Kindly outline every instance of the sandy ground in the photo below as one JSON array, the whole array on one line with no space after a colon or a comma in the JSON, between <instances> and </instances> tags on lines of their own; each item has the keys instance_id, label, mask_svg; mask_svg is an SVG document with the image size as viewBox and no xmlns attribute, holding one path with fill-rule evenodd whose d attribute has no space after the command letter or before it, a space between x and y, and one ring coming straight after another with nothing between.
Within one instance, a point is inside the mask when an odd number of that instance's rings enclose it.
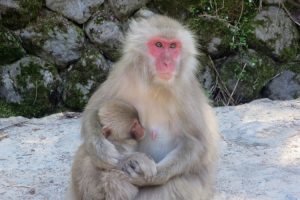
<instances>
[{"instance_id":1,"label":"sandy ground","mask_svg":"<svg viewBox=\"0 0 300 200\"><path fill-rule=\"evenodd\" d=\"M220 159L217 180L217 190L215 200L300 200L300 99L291 101L271 101L264 99L243 105L232 107L223 107L215 109L220 122L220 127L222 138L220 145ZM60 113L40 119L29 119L18 117L0 119L0 200L47 200L64 199L64 195L68 185L70 169L73 155L80 143L80 117L75 113L64 114Z\"/></svg>"}]
</instances>

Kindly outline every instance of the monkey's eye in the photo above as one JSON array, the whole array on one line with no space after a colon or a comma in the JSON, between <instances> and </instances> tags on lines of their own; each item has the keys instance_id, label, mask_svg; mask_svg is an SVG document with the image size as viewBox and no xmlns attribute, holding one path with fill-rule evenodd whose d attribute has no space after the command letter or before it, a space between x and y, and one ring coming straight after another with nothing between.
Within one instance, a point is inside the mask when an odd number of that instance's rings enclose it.
<instances>
[{"instance_id":1,"label":"monkey's eye","mask_svg":"<svg viewBox=\"0 0 300 200\"><path fill-rule=\"evenodd\" d=\"M162 43L160 42L156 42L155 45L156 47L161 48L163 47Z\"/></svg>"},{"instance_id":2,"label":"monkey's eye","mask_svg":"<svg viewBox=\"0 0 300 200\"><path fill-rule=\"evenodd\" d=\"M171 43L169 47L172 48L176 48L176 43Z\"/></svg>"}]
</instances>

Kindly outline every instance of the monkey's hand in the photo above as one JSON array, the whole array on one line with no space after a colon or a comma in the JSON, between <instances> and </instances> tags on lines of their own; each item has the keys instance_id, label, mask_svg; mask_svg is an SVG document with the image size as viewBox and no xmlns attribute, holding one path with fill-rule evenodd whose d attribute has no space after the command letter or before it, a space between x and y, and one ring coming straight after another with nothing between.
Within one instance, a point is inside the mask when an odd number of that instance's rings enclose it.
<instances>
[{"instance_id":1,"label":"monkey's hand","mask_svg":"<svg viewBox=\"0 0 300 200\"><path fill-rule=\"evenodd\" d=\"M126 173L129 177L133 185L134 184L142 185L146 184L147 180L151 179L156 175L157 171L156 167L156 163L151 159L149 157L142 153L136 153L128 155L125 159L121 161L119 166L122 171Z\"/></svg>"},{"instance_id":2,"label":"monkey's hand","mask_svg":"<svg viewBox=\"0 0 300 200\"><path fill-rule=\"evenodd\" d=\"M114 168L118 167L119 162L122 158L122 156L119 152L114 145L107 140L102 138L103 139L96 137L90 137L94 139L86 140L85 145L87 151L92 159L94 164L99 167L107 169Z\"/></svg>"},{"instance_id":3,"label":"monkey's hand","mask_svg":"<svg viewBox=\"0 0 300 200\"><path fill-rule=\"evenodd\" d=\"M148 186L153 185L162 185L169 181L173 177L184 175L182 174L193 172L193 170L198 170L201 163L201 155L204 155L205 149L201 143L197 139L190 135L183 135L180 140L180 143L172 151L168 153L166 157L157 164L157 175L148 180Z\"/></svg>"}]
</instances>

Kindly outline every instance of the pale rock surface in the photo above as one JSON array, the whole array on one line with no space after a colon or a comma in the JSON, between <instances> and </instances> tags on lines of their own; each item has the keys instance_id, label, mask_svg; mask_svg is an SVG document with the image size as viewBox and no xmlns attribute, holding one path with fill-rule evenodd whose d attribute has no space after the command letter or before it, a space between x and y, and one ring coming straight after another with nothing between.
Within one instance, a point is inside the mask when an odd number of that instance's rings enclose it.
<instances>
[{"instance_id":1,"label":"pale rock surface","mask_svg":"<svg viewBox=\"0 0 300 200\"><path fill-rule=\"evenodd\" d=\"M300 99L289 101L273 101L262 99L251 103L234 107L221 107L215 109L219 120L222 139L220 143L220 159L217 177L217 188L215 200L300 200L300 194ZM0 119L0 129L1 135L7 135L0 142L0 191L1 199L24 200L64 199L64 195L68 185L70 169L73 155L80 143L80 121L74 113L66 115L61 113L38 119L28 119L20 117L4 119Z\"/></svg>"}]
</instances>

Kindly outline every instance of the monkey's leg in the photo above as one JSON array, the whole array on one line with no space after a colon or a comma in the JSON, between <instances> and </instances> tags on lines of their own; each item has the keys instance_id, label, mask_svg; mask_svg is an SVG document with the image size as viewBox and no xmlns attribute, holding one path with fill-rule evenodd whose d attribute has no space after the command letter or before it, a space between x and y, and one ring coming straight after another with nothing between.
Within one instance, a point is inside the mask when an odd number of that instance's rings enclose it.
<instances>
[{"instance_id":1,"label":"monkey's leg","mask_svg":"<svg viewBox=\"0 0 300 200\"><path fill-rule=\"evenodd\" d=\"M118 170L108 169L101 169L97 167L92 161L92 157L89 156L82 145L78 150L75 155L74 162L72 168L72 176L71 183L69 189L68 200L104 200L133 199L138 192L137 188L127 181L128 177L124 175L122 171Z\"/></svg>"},{"instance_id":2,"label":"monkey's leg","mask_svg":"<svg viewBox=\"0 0 300 200\"><path fill-rule=\"evenodd\" d=\"M203 184L203 181L201 179L200 174L194 174L192 175L187 175L179 176L169 180L168 182L163 185L157 186L148 186L139 188L139 192L135 199L136 200L174 200L172 199L181 200L213 200L213 192L212 188L210 184Z\"/></svg>"},{"instance_id":3,"label":"monkey's leg","mask_svg":"<svg viewBox=\"0 0 300 200\"><path fill-rule=\"evenodd\" d=\"M133 185L128 181L128 177L125 176L124 173L118 170L108 170L102 173L101 181L104 188L105 200L134 200L138 192L138 188Z\"/></svg>"},{"instance_id":4,"label":"monkey's leg","mask_svg":"<svg viewBox=\"0 0 300 200\"><path fill-rule=\"evenodd\" d=\"M89 164L85 163L82 174L78 182L79 192L82 200L111 200L134 199L138 191L136 187L129 183L128 178L121 171L117 170L102 170L97 168L90 162Z\"/></svg>"}]
</instances>

